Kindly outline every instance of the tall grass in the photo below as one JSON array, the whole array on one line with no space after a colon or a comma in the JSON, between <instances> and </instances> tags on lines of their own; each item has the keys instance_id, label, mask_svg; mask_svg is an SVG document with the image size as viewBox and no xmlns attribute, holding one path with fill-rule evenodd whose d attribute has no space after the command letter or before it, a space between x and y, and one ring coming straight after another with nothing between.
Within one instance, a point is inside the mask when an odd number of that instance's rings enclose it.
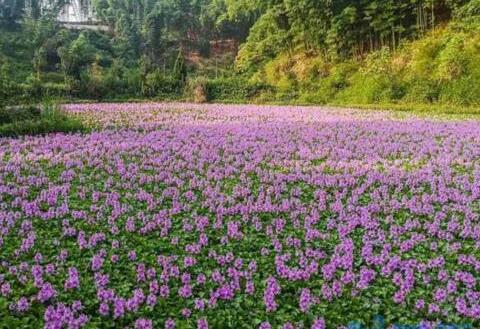
<instances>
[{"instance_id":1,"label":"tall grass","mask_svg":"<svg viewBox=\"0 0 480 329\"><path fill-rule=\"evenodd\" d=\"M17 137L25 135L41 135L51 133L61 132L65 133L86 131L87 127L83 124L81 120L68 114L55 104L47 103L41 106L13 107L6 107L0 108L0 137Z\"/></svg>"}]
</instances>

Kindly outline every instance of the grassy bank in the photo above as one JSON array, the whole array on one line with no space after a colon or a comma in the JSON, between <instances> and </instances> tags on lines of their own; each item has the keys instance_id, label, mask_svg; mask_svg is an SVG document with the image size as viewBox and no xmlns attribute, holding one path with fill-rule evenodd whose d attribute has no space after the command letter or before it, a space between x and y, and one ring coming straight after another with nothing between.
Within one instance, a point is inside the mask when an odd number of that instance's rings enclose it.
<instances>
[{"instance_id":1,"label":"grassy bank","mask_svg":"<svg viewBox=\"0 0 480 329\"><path fill-rule=\"evenodd\" d=\"M57 132L62 132L67 133L71 132L86 131L87 129L83 124L80 119L72 117L66 113L57 106L49 104L42 106L8 107L0 108L0 137L17 137L25 135L40 135Z\"/></svg>"}]
</instances>

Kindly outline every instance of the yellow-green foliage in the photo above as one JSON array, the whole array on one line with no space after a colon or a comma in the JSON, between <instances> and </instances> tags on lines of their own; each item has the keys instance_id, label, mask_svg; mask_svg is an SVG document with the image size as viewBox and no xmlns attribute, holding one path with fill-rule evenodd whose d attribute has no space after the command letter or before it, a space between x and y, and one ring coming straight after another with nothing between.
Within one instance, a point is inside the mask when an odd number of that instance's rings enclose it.
<instances>
[{"instance_id":1,"label":"yellow-green foliage","mask_svg":"<svg viewBox=\"0 0 480 329\"><path fill-rule=\"evenodd\" d=\"M479 26L472 24L465 24L453 23L449 26L431 33L424 38L409 44L402 50L402 54L411 54L406 65L402 78L408 86L405 99L409 101L428 101L449 104L478 104L480 100L480 69Z\"/></svg>"},{"instance_id":2,"label":"yellow-green foliage","mask_svg":"<svg viewBox=\"0 0 480 329\"><path fill-rule=\"evenodd\" d=\"M452 22L448 25L430 32L420 39L403 44L399 49L393 50L386 48L369 54L360 60L351 60L347 62L329 62L323 56L306 54L300 51L294 54L282 54L266 64L256 75L255 79L276 87L280 94L297 92L301 102L314 103L371 104L378 103L427 103L459 105L480 105L480 23L468 22Z\"/></svg>"},{"instance_id":3,"label":"yellow-green foliage","mask_svg":"<svg viewBox=\"0 0 480 329\"><path fill-rule=\"evenodd\" d=\"M266 64L264 68L264 72L261 73L266 82L276 87L281 92L285 92L295 88L295 85L298 80L295 76L292 71L292 67L294 62L293 58L285 54L282 54L272 61Z\"/></svg>"}]
</instances>

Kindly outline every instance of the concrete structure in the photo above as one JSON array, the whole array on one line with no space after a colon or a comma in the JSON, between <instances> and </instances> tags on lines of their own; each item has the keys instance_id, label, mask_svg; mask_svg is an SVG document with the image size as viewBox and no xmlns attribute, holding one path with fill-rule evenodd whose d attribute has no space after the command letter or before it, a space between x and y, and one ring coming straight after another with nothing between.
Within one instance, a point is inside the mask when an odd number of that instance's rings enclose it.
<instances>
[{"instance_id":1,"label":"concrete structure","mask_svg":"<svg viewBox=\"0 0 480 329\"><path fill-rule=\"evenodd\" d=\"M71 0L70 4L66 5L59 15L58 20L61 22L70 24L89 23L97 23L98 21L95 16L94 11L89 1Z\"/></svg>"},{"instance_id":2,"label":"concrete structure","mask_svg":"<svg viewBox=\"0 0 480 329\"><path fill-rule=\"evenodd\" d=\"M92 5L90 1L83 0L70 0L68 4L61 10L57 18L60 23L66 27L72 29L83 29L104 30L108 30L108 27L101 24L101 22L97 19ZM43 0L42 3L43 8L48 9L51 4L50 0ZM26 0L27 12L28 10L29 2Z\"/></svg>"}]
</instances>

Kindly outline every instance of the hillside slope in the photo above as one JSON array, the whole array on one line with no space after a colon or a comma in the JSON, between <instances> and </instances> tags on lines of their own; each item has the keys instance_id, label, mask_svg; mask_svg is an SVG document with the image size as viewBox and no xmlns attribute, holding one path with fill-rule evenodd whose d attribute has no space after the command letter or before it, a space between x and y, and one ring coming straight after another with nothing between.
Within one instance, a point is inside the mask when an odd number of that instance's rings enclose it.
<instances>
[{"instance_id":1,"label":"hillside slope","mask_svg":"<svg viewBox=\"0 0 480 329\"><path fill-rule=\"evenodd\" d=\"M356 105L365 104L394 103L411 103L471 106L480 104L480 27L479 20L471 19L455 20L426 34L418 40L403 43L398 49L392 50L386 47L361 58L335 62L327 60L324 56L299 50L293 53L283 53L265 65L251 77L253 81L265 83L273 86L276 91L267 96L280 101L296 101L304 103Z\"/></svg>"}]
</instances>

